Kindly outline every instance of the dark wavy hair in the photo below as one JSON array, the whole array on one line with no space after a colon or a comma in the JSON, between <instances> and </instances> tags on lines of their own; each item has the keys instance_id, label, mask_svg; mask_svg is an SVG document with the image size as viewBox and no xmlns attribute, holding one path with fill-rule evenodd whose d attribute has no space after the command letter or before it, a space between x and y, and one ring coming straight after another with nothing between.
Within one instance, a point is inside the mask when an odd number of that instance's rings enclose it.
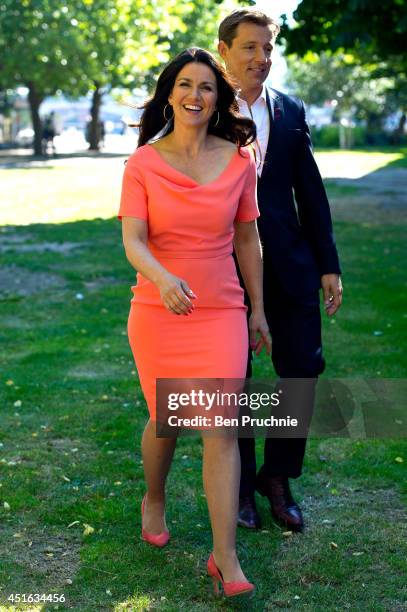
<instances>
[{"instance_id":1,"label":"dark wavy hair","mask_svg":"<svg viewBox=\"0 0 407 612\"><path fill-rule=\"evenodd\" d=\"M136 127L140 128L138 147L142 146L163 130L165 135L174 130L174 122L173 117L168 123L164 117L164 110L178 74L185 65L192 62L206 64L215 74L217 85L217 103L216 107L219 113L219 120L215 126L212 118L208 126L208 132L235 144L240 148L250 144L256 139L256 127L252 120L239 115L239 108L236 98L236 92L227 75L226 71L213 55L204 49L193 47L180 53L165 67L158 79L154 95L140 108L144 109L140 122Z\"/></svg>"}]
</instances>

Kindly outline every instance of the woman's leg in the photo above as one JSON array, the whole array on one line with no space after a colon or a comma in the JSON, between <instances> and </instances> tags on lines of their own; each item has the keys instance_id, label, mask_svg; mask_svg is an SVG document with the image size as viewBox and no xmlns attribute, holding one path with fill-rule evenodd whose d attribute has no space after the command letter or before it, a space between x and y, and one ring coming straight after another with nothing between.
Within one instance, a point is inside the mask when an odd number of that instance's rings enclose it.
<instances>
[{"instance_id":1,"label":"woman's leg","mask_svg":"<svg viewBox=\"0 0 407 612\"><path fill-rule=\"evenodd\" d=\"M222 574L225 581L245 581L246 579L240 567L236 552L236 535L240 474L240 458L237 439L233 437L217 437L203 436L204 455L203 460L203 480L211 522L213 537L213 551L215 562Z\"/></svg>"},{"instance_id":2,"label":"woman's leg","mask_svg":"<svg viewBox=\"0 0 407 612\"><path fill-rule=\"evenodd\" d=\"M158 534L166 529L165 516L165 486L166 480L171 464L176 444L176 439L157 438L155 423L150 419L145 428L142 439L142 452L144 471L147 488L147 493L143 521L143 526L146 531L152 534Z\"/></svg>"}]
</instances>

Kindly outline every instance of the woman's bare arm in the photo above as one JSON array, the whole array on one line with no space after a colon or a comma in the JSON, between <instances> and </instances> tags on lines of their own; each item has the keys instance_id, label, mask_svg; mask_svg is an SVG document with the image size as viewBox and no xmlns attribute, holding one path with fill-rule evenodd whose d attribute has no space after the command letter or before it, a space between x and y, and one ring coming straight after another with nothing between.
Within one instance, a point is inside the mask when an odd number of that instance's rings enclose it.
<instances>
[{"instance_id":1,"label":"woman's bare arm","mask_svg":"<svg viewBox=\"0 0 407 612\"><path fill-rule=\"evenodd\" d=\"M160 293L161 298L165 307L175 314L189 314L193 309L192 299L196 297L185 280L179 278L170 273L152 254L147 246L148 240L148 226L146 221L141 219L130 217L122 217L122 231L124 248L128 260L132 266L146 278L156 285Z\"/></svg>"},{"instance_id":2,"label":"woman's bare arm","mask_svg":"<svg viewBox=\"0 0 407 612\"><path fill-rule=\"evenodd\" d=\"M271 339L266 319L264 314L263 295L263 268L261 248L256 221L248 222L235 222L235 227L234 246L243 280L250 300L252 312L249 321L250 343L251 347L258 355L264 346L269 354L271 350Z\"/></svg>"}]
</instances>

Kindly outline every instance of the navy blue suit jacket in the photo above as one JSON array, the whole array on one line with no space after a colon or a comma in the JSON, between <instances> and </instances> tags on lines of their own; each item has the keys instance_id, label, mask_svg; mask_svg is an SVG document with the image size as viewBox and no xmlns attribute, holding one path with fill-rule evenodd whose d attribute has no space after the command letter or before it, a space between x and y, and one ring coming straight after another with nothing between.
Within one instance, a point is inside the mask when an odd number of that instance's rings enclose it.
<instances>
[{"instance_id":1,"label":"navy blue suit jacket","mask_svg":"<svg viewBox=\"0 0 407 612\"><path fill-rule=\"evenodd\" d=\"M304 105L301 100L281 93L271 88L267 88L267 101L270 117L270 132L268 145L261 177L258 182L258 201L261 215L257 222L264 253L264 280L265 292L271 275L277 277L287 293L297 296L306 295L319 289L321 276L327 273L341 273L333 232L329 205L323 183L313 155L309 129L306 120Z\"/></svg>"}]
</instances>

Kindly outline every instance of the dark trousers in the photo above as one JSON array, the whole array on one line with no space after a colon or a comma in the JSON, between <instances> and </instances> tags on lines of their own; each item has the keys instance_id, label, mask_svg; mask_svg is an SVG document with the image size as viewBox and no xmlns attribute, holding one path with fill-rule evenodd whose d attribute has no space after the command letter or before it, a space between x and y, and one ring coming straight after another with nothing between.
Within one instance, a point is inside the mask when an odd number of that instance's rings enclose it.
<instances>
[{"instance_id":1,"label":"dark trousers","mask_svg":"<svg viewBox=\"0 0 407 612\"><path fill-rule=\"evenodd\" d=\"M272 362L277 375L281 378L309 379L310 385L303 397L303 406L297 406L300 414L302 409L311 417L313 401L313 390L318 375L323 372L325 365L322 353L321 328L321 319L319 299L319 291L299 298L287 294L276 279L265 288L264 302L266 315L272 336ZM264 462L259 471L268 476L283 475L294 479L301 475L306 443L306 438L266 438L264 446ZM256 471L255 440L250 438L239 438L239 445L241 460L241 473L240 496L252 496L255 490ZM248 378L251 374L251 364L249 360Z\"/></svg>"}]
</instances>

